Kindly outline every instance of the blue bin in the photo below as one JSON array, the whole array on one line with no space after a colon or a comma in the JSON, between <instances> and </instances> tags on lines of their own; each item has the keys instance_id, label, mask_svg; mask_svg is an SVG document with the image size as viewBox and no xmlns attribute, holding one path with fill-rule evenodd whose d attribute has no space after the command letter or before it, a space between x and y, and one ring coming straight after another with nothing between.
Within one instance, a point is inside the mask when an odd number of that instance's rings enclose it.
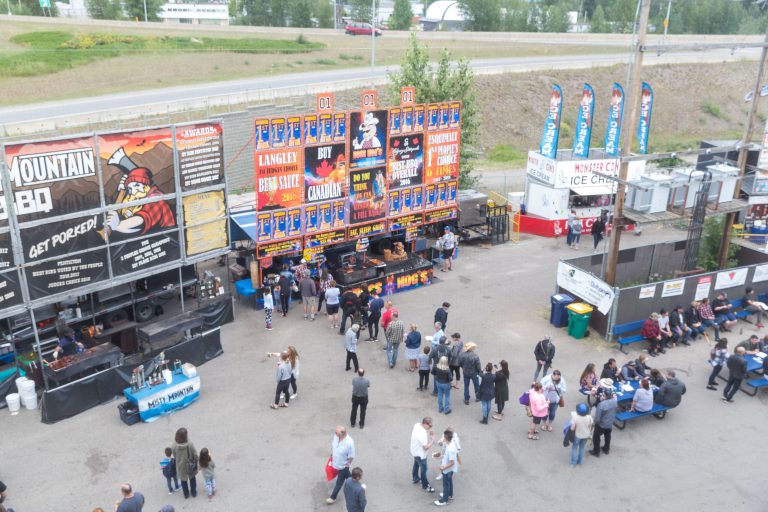
<instances>
[{"instance_id":1,"label":"blue bin","mask_svg":"<svg viewBox=\"0 0 768 512\"><path fill-rule=\"evenodd\" d=\"M551 296L551 308L550 323L556 327L566 327L568 324L568 315L566 306L574 302L574 298L566 294L556 294Z\"/></svg>"},{"instance_id":2,"label":"blue bin","mask_svg":"<svg viewBox=\"0 0 768 512\"><path fill-rule=\"evenodd\" d=\"M768 239L768 226L753 226L749 228L750 235L755 235L749 237L749 241L756 244L760 245L764 245Z\"/></svg>"}]
</instances>

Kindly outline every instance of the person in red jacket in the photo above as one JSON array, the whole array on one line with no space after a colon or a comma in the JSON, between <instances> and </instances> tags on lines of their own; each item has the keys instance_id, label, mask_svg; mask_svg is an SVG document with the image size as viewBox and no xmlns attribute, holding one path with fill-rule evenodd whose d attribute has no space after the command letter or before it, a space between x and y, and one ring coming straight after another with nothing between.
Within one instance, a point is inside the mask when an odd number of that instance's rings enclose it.
<instances>
[{"instance_id":1,"label":"person in red jacket","mask_svg":"<svg viewBox=\"0 0 768 512\"><path fill-rule=\"evenodd\" d=\"M665 353L665 351L662 347L662 338L661 331L658 324L658 313L653 312L648 319L646 319L641 329L641 336L649 341L650 345L648 350L650 355L655 357L660 353Z\"/></svg>"}]
</instances>

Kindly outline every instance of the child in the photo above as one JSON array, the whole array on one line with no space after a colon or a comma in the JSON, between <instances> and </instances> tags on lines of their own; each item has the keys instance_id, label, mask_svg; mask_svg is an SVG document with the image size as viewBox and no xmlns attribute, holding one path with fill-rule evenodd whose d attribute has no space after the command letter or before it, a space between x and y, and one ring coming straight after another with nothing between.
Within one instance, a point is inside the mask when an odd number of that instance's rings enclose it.
<instances>
[{"instance_id":1,"label":"child","mask_svg":"<svg viewBox=\"0 0 768 512\"><path fill-rule=\"evenodd\" d=\"M175 490L179 490L180 487L176 471L176 461L173 456L173 452L170 447L166 447L164 451L166 457L161 460L160 464L163 476L166 478L169 494L173 494ZM175 489L172 485L172 480L175 486Z\"/></svg>"},{"instance_id":2,"label":"child","mask_svg":"<svg viewBox=\"0 0 768 512\"><path fill-rule=\"evenodd\" d=\"M199 455L199 464L202 475L205 481L205 486L209 501L215 495L216 489L215 475L214 473L215 465L210 456L208 448L202 448Z\"/></svg>"},{"instance_id":3,"label":"child","mask_svg":"<svg viewBox=\"0 0 768 512\"><path fill-rule=\"evenodd\" d=\"M274 307L274 300L273 295L269 286L265 286L262 290L263 295L264 299L264 308L266 323L266 330L272 330L272 315Z\"/></svg>"},{"instance_id":4,"label":"child","mask_svg":"<svg viewBox=\"0 0 768 512\"><path fill-rule=\"evenodd\" d=\"M423 348L423 352L418 356L419 380L419 388L417 388L418 392L428 388L430 369L429 354L432 348L428 345Z\"/></svg>"}]
</instances>

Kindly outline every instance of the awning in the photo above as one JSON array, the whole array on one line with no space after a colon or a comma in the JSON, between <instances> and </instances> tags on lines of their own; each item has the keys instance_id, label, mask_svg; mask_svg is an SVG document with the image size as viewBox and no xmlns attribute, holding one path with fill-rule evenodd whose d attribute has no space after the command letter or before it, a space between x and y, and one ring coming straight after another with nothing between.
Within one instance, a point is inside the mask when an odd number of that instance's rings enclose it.
<instances>
[{"instance_id":1,"label":"awning","mask_svg":"<svg viewBox=\"0 0 768 512\"><path fill-rule=\"evenodd\" d=\"M580 196L605 195L609 195L615 192L614 188L610 185L596 185L598 186L593 186L571 187L571 190Z\"/></svg>"},{"instance_id":2,"label":"awning","mask_svg":"<svg viewBox=\"0 0 768 512\"><path fill-rule=\"evenodd\" d=\"M256 241L256 211L247 211L240 213L234 213L230 215L230 228L231 232L230 240L234 241L251 240Z\"/></svg>"}]
</instances>

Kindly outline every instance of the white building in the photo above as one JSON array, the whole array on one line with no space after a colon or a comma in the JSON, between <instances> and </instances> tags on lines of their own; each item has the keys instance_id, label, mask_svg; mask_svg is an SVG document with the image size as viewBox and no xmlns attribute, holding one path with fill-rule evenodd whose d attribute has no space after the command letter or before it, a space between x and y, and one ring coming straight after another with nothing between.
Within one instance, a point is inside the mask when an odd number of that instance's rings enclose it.
<instances>
[{"instance_id":1,"label":"white building","mask_svg":"<svg viewBox=\"0 0 768 512\"><path fill-rule=\"evenodd\" d=\"M229 13L227 4L215 3L165 3L159 15L160 19L166 23L173 23L199 25L219 25L224 26L229 25Z\"/></svg>"},{"instance_id":2,"label":"white building","mask_svg":"<svg viewBox=\"0 0 768 512\"><path fill-rule=\"evenodd\" d=\"M444 30L448 31L459 30L463 30L467 18L461 9L458 1L448 0L438 0L429 5L427 9L424 17L421 21L424 30Z\"/></svg>"}]
</instances>

